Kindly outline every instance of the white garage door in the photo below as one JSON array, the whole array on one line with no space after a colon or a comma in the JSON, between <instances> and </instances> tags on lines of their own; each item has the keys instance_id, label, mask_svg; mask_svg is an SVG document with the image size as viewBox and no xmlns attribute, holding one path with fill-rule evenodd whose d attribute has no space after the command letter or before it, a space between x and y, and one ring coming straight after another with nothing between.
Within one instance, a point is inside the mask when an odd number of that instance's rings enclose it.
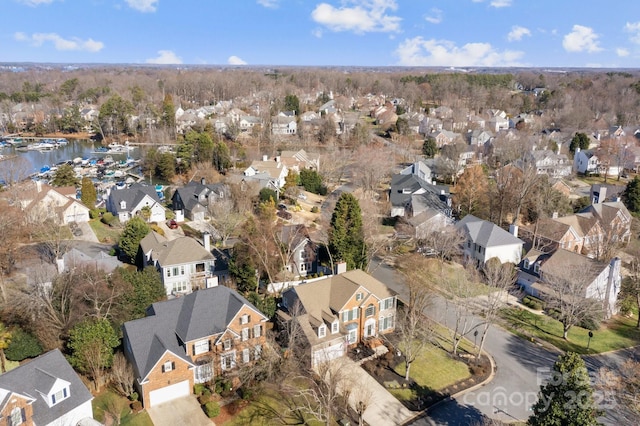
<instances>
[{"instance_id":1,"label":"white garage door","mask_svg":"<svg viewBox=\"0 0 640 426\"><path fill-rule=\"evenodd\" d=\"M190 395L189 379L157 390L151 391L149 396L150 400L150 406L152 407L165 402L182 397Z\"/></svg>"},{"instance_id":2,"label":"white garage door","mask_svg":"<svg viewBox=\"0 0 640 426\"><path fill-rule=\"evenodd\" d=\"M345 347L344 343L340 343L321 349L314 351L313 364L315 366L321 363L342 357L345 352Z\"/></svg>"}]
</instances>

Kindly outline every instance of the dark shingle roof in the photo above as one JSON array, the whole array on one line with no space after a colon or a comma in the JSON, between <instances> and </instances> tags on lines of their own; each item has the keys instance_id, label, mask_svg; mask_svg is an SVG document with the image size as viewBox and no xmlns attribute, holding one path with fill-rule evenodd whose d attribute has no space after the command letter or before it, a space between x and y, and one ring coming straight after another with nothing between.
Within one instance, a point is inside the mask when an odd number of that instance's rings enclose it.
<instances>
[{"instance_id":1,"label":"dark shingle roof","mask_svg":"<svg viewBox=\"0 0 640 426\"><path fill-rule=\"evenodd\" d=\"M190 211L194 209L198 204L206 206L207 202L200 203L199 199L200 195L206 198L213 192L218 195L225 192L224 184L204 184L199 181L192 181L183 187L176 190L177 195L182 203L185 210ZM174 194L174 199L176 199L176 194Z\"/></svg>"},{"instance_id":2,"label":"dark shingle roof","mask_svg":"<svg viewBox=\"0 0 640 426\"><path fill-rule=\"evenodd\" d=\"M430 184L414 175L409 175L397 174L392 176L390 195L390 201L393 206L405 207L411 198L411 195L420 192L425 199L425 203L427 203L433 208L443 211L447 211L449 207L447 203L447 199L449 195L449 190L448 186Z\"/></svg>"},{"instance_id":3,"label":"dark shingle roof","mask_svg":"<svg viewBox=\"0 0 640 426\"><path fill-rule=\"evenodd\" d=\"M191 364L190 358L185 354L184 343L190 341L218 334L224 332L233 318L245 304L256 310L257 315L262 315L253 305L235 291L223 286L219 286L197 291L183 297L161 302L154 303L148 310L148 317L128 322L123 325L124 332L130 346L133 357L132 362L140 378L144 378L167 350L175 354Z\"/></svg>"},{"instance_id":4,"label":"dark shingle roof","mask_svg":"<svg viewBox=\"0 0 640 426\"><path fill-rule=\"evenodd\" d=\"M30 361L0 376L0 390L4 390L33 398L33 423L39 425L49 424L79 406L93 399L92 395L66 360L60 351L56 349ZM50 407L45 400L56 380L62 380L69 383L69 397Z\"/></svg>"},{"instance_id":5,"label":"dark shingle roof","mask_svg":"<svg viewBox=\"0 0 640 426\"><path fill-rule=\"evenodd\" d=\"M155 202L160 203L161 202L154 187L140 184L134 184L128 188L111 190L109 196L111 205L119 212L126 212L130 211L140 203L145 196L151 197ZM125 207L123 210L120 206L122 201L125 201Z\"/></svg>"}]
</instances>

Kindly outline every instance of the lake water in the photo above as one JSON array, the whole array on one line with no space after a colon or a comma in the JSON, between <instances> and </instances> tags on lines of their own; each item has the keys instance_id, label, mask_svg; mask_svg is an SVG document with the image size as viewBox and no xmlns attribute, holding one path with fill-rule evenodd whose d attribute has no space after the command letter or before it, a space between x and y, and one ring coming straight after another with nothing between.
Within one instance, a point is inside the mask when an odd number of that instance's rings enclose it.
<instances>
[{"instance_id":1,"label":"lake water","mask_svg":"<svg viewBox=\"0 0 640 426\"><path fill-rule=\"evenodd\" d=\"M16 150L14 146L8 146L2 149L1 154L7 156L17 155L27 160L29 169L29 174L38 173L43 166L52 166L61 162L78 158L92 158L90 157L102 158L109 154L115 161L125 160L128 158L126 152L122 153L95 153L96 149L104 145L88 140L75 140L71 139L68 144L55 149L44 151L30 150L32 151L24 151ZM129 158L136 159L141 159L141 148L137 147L129 152ZM13 160L5 160L9 162Z\"/></svg>"}]
</instances>

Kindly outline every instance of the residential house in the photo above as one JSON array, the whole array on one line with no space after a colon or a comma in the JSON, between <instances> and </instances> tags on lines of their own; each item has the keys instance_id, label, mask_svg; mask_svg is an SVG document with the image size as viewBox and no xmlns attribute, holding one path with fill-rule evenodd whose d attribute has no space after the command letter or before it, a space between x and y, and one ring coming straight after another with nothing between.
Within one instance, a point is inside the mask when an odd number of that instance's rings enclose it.
<instances>
[{"instance_id":1,"label":"residential house","mask_svg":"<svg viewBox=\"0 0 640 426\"><path fill-rule=\"evenodd\" d=\"M275 157L273 160L270 160L267 155L264 155L262 161L253 161L249 167L243 171L245 180L256 181L260 183L261 188L268 187L275 190L279 190L283 188L288 174L288 168L281 160L280 156Z\"/></svg>"},{"instance_id":2,"label":"residential house","mask_svg":"<svg viewBox=\"0 0 640 426\"><path fill-rule=\"evenodd\" d=\"M437 147L440 148L445 145L455 143L453 142L462 141L461 134L446 130L440 130L431 133L427 136L435 139Z\"/></svg>"},{"instance_id":3,"label":"residential house","mask_svg":"<svg viewBox=\"0 0 640 426\"><path fill-rule=\"evenodd\" d=\"M571 288L578 288L584 292L583 297L600 301L605 320L618 312L617 298L621 288L621 258L614 258L607 264L569 250L559 249L551 253L547 253L532 249L524 256L519 268L517 282L527 294L543 299L554 296L558 291L566 291L563 287L562 281L579 280L575 283L567 286ZM562 287L554 289L558 284Z\"/></svg>"},{"instance_id":4,"label":"residential house","mask_svg":"<svg viewBox=\"0 0 640 426\"><path fill-rule=\"evenodd\" d=\"M587 174L588 173L598 173L603 174L605 173L610 176L617 176L622 172L624 165L618 165L607 156L606 153L602 153L595 150L582 150L577 147L574 157L573 170L579 173Z\"/></svg>"},{"instance_id":5,"label":"residential house","mask_svg":"<svg viewBox=\"0 0 640 426\"><path fill-rule=\"evenodd\" d=\"M167 295L176 295L189 293L197 289L208 288L216 283L215 272L215 258L211 252L210 237L209 233L204 233L202 244L190 237L180 237L169 241L163 236L153 231L141 240L140 247L142 258L142 266L153 265L159 270Z\"/></svg>"},{"instance_id":6,"label":"residential house","mask_svg":"<svg viewBox=\"0 0 640 426\"><path fill-rule=\"evenodd\" d=\"M432 171L430 167L426 165L423 161L417 161L406 167L399 172L400 175L414 175L420 179L432 185Z\"/></svg>"},{"instance_id":7,"label":"residential house","mask_svg":"<svg viewBox=\"0 0 640 426\"><path fill-rule=\"evenodd\" d=\"M287 272L293 275L294 278L304 277L316 273L318 265L317 258L317 245L311 241L307 228L303 225L284 225L281 230L280 241L284 247L289 256L286 267Z\"/></svg>"},{"instance_id":8,"label":"residential house","mask_svg":"<svg viewBox=\"0 0 640 426\"><path fill-rule=\"evenodd\" d=\"M182 222L186 218L195 221L202 221L209 213L209 207L218 201L229 197L229 190L223 183L207 184L203 177L200 181L192 181L180 188L177 188L172 197L172 206L178 222Z\"/></svg>"},{"instance_id":9,"label":"residential house","mask_svg":"<svg viewBox=\"0 0 640 426\"><path fill-rule=\"evenodd\" d=\"M277 115L279 116L272 117L271 124L272 135L295 135L297 131L297 122L295 117L291 117L283 116Z\"/></svg>"},{"instance_id":10,"label":"residential house","mask_svg":"<svg viewBox=\"0 0 640 426\"><path fill-rule=\"evenodd\" d=\"M136 386L145 408L152 408L162 403L193 394L194 383L206 383L221 375L232 377L240 366L251 364L260 358L265 342L265 329L268 318L237 292L225 286L217 286L195 292L180 298L154 303L149 307L145 318L127 322L123 326L123 343L125 355L133 366Z\"/></svg>"},{"instance_id":11,"label":"residential house","mask_svg":"<svg viewBox=\"0 0 640 426\"><path fill-rule=\"evenodd\" d=\"M93 396L59 350L55 349L27 362L12 370L0 375L0 423L7 426L20 425L56 426L75 425L101 425L93 419L92 401Z\"/></svg>"},{"instance_id":12,"label":"residential house","mask_svg":"<svg viewBox=\"0 0 640 426\"><path fill-rule=\"evenodd\" d=\"M396 315L396 294L384 284L361 270L351 270L322 280L298 285L285 291L282 296L282 307L278 312L278 317L281 322L296 321L309 344L310 365L316 366L324 362L345 356L348 348L391 332L395 329Z\"/></svg>"},{"instance_id":13,"label":"residential house","mask_svg":"<svg viewBox=\"0 0 640 426\"><path fill-rule=\"evenodd\" d=\"M525 154L524 161L535 166L537 174L545 174L553 178L569 176L572 172L572 166L569 160L565 154L556 153L550 150L534 150Z\"/></svg>"},{"instance_id":14,"label":"residential house","mask_svg":"<svg viewBox=\"0 0 640 426\"><path fill-rule=\"evenodd\" d=\"M307 111L301 114L300 115L300 120L304 122L308 122L316 120L320 118L320 114L315 112L316 111Z\"/></svg>"},{"instance_id":15,"label":"residential house","mask_svg":"<svg viewBox=\"0 0 640 426\"><path fill-rule=\"evenodd\" d=\"M536 223L526 227L521 227L520 232L524 238L529 242L534 249L548 253L559 249L563 249L581 253L583 246L583 241L581 233L572 227L571 222L566 221L559 221L554 218L540 218Z\"/></svg>"},{"instance_id":16,"label":"residential house","mask_svg":"<svg viewBox=\"0 0 640 426\"><path fill-rule=\"evenodd\" d=\"M165 209L156 191L155 187L136 183L127 188L118 189L115 185L109 192L106 204L106 209L119 219L122 224L135 216L141 217L148 222L163 222L167 219Z\"/></svg>"},{"instance_id":17,"label":"residential house","mask_svg":"<svg viewBox=\"0 0 640 426\"><path fill-rule=\"evenodd\" d=\"M493 137L492 133L488 131L480 129L474 130L469 130L467 134L467 142L471 145L476 146L480 146L480 147L484 146L492 141Z\"/></svg>"},{"instance_id":18,"label":"residential house","mask_svg":"<svg viewBox=\"0 0 640 426\"><path fill-rule=\"evenodd\" d=\"M238 124L240 128L241 132L246 132L251 131L254 127L258 128L262 126L262 121L259 117L247 115L244 115L239 119Z\"/></svg>"},{"instance_id":19,"label":"residential house","mask_svg":"<svg viewBox=\"0 0 640 426\"><path fill-rule=\"evenodd\" d=\"M465 241L463 245L465 256L470 259L474 259L478 263L483 265L490 259L495 257L499 259L501 263L505 263L509 262L516 265L520 263L524 242L511 233L504 230L491 222L480 219L472 215L467 215L454 226L465 234ZM513 226L513 232L517 234L517 227Z\"/></svg>"},{"instance_id":20,"label":"residential house","mask_svg":"<svg viewBox=\"0 0 640 426\"><path fill-rule=\"evenodd\" d=\"M423 135L428 135L431 133L443 130L443 124L441 120L430 116L426 116L419 122L419 133Z\"/></svg>"},{"instance_id":21,"label":"residential house","mask_svg":"<svg viewBox=\"0 0 640 426\"><path fill-rule=\"evenodd\" d=\"M55 188L40 181L28 181L18 185L20 189L18 202L26 217L30 223L41 223L47 220L51 220L58 225L64 225L74 222L88 222L90 209L76 198L76 189L71 187L65 188Z\"/></svg>"},{"instance_id":22,"label":"residential house","mask_svg":"<svg viewBox=\"0 0 640 426\"><path fill-rule=\"evenodd\" d=\"M625 205L620 201L604 202L594 203L581 211L582 214L589 213L596 217L601 225L604 232L603 235L604 241L619 242L628 243L631 238L631 215Z\"/></svg>"},{"instance_id":23,"label":"residential house","mask_svg":"<svg viewBox=\"0 0 640 426\"><path fill-rule=\"evenodd\" d=\"M299 173L301 169L306 169L320 171L320 154L308 153L303 149L296 151L281 151L280 158L282 162L288 169L293 170Z\"/></svg>"},{"instance_id":24,"label":"residential house","mask_svg":"<svg viewBox=\"0 0 640 426\"><path fill-rule=\"evenodd\" d=\"M410 215L413 211L417 209L418 198L413 198L414 194L425 200L420 203L420 211L425 210L425 206L441 212L447 216L451 216L451 202L449 188L448 186L431 184L427 181L422 179L415 174L397 174L392 176L389 198L391 205L390 217ZM419 169L423 171L426 169Z\"/></svg>"}]
</instances>

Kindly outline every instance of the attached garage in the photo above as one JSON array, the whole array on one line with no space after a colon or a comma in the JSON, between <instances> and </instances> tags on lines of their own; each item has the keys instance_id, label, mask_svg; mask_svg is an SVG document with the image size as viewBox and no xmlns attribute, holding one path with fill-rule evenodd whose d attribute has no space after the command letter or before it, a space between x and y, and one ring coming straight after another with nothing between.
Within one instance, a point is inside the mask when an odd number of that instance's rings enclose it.
<instances>
[{"instance_id":1,"label":"attached garage","mask_svg":"<svg viewBox=\"0 0 640 426\"><path fill-rule=\"evenodd\" d=\"M152 391L149 394L149 407L153 407L159 404L173 400L182 397L187 396L191 394L190 390L189 379L181 382Z\"/></svg>"},{"instance_id":2,"label":"attached garage","mask_svg":"<svg viewBox=\"0 0 640 426\"><path fill-rule=\"evenodd\" d=\"M329 346L314 350L312 362L314 367L321 363L333 360L341 357L345 355L346 347L344 342L340 342Z\"/></svg>"}]
</instances>

